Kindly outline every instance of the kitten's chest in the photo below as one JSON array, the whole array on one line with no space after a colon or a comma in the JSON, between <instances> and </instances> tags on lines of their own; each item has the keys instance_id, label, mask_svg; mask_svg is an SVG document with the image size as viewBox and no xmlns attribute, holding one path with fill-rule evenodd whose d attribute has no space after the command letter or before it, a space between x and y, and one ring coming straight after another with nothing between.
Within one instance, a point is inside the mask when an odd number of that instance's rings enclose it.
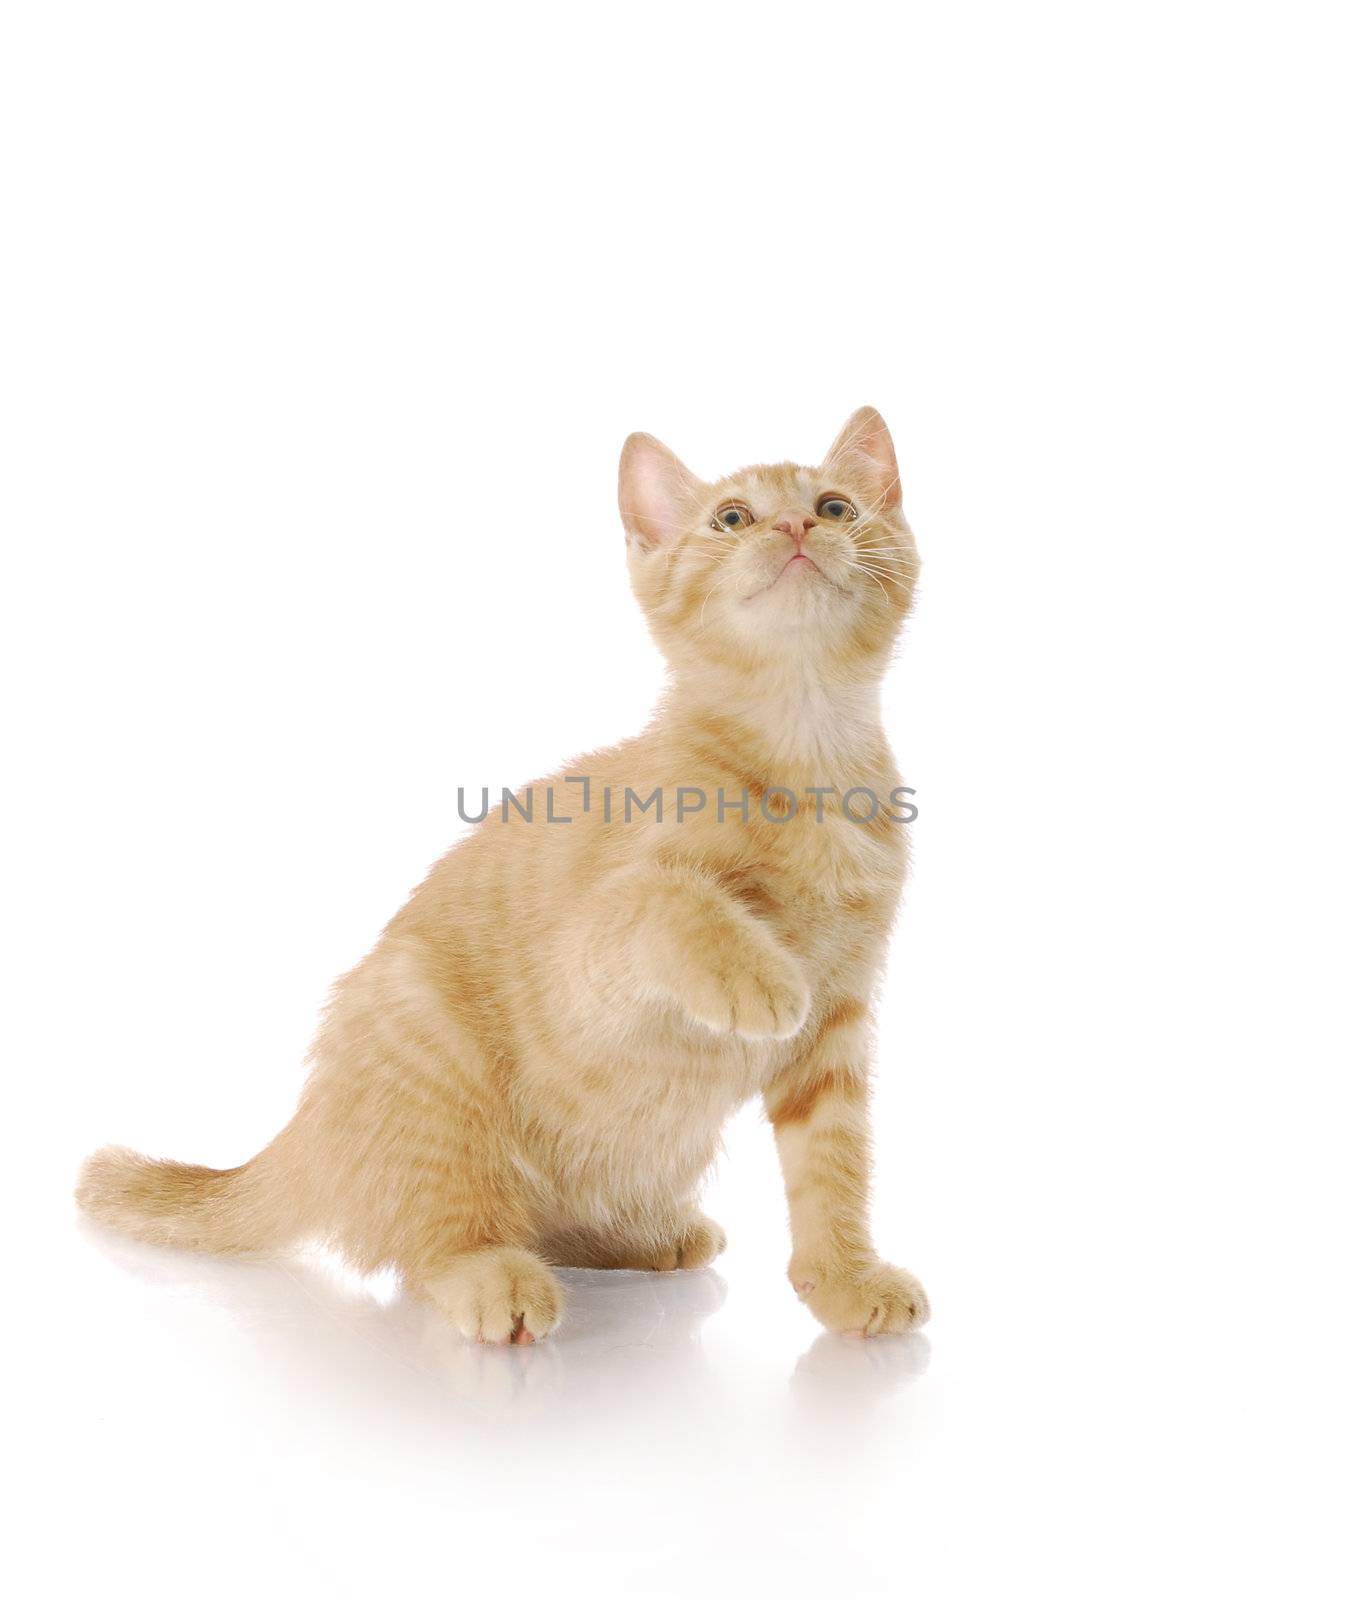
<instances>
[{"instance_id":1,"label":"kitten's chest","mask_svg":"<svg viewBox=\"0 0 1368 1600\"><path fill-rule=\"evenodd\" d=\"M906 874L906 847L898 825L883 819L866 825L828 812L820 822L812 815L801 815L780 826L790 831L775 840L754 868L754 880L767 917L787 945L805 962L815 986L825 988L824 977L838 982L841 974L879 961Z\"/></svg>"}]
</instances>

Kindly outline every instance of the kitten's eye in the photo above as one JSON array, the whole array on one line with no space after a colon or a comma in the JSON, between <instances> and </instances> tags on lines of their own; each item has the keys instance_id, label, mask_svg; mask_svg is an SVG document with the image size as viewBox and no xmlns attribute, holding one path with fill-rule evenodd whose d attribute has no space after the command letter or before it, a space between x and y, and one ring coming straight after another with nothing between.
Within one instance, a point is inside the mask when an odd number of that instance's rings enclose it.
<instances>
[{"instance_id":1,"label":"kitten's eye","mask_svg":"<svg viewBox=\"0 0 1368 1600\"><path fill-rule=\"evenodd\" d=\"M719 529L737 530L749 526L754 522L754 518L748 507L738 502L730 502L720 507L714 516L713 525Z\"/></svg>"},{"instance_id":2,"label":"kitten's eye","mask_svg":"<svg viewBox=\"0 0 1368 1600\"><path fill-rule=\"evenodd\" d=\"M817 509L819 516L834 520L844 520L852 518L855 514L855 507L848 501L838 496L826 496L818 502Z\"/></svg>"}]
</instances>

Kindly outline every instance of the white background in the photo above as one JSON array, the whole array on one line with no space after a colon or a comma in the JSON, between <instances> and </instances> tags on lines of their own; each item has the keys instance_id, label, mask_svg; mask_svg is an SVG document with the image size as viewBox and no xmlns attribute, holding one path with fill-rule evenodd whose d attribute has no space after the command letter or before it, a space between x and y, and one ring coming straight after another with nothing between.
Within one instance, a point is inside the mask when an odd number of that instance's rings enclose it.
<instances>
[{"instance_id":1,"label":"white background","mask_svg":"<svg viewBox=\"0 0 1368 1600\"><path fill-rule=\"evenodd\" d=\"M68 5L7 5L0 44L5 741L7 1432L27 1593L444 1594L1362 1595L1365 1404L1363 1222L1365 376L1364 55L1359 7L1323 5ZM79 1157L107 1140L214 1165L244 1160L289 1116L319 1003L457 831L457 787L518 782L642 724L662 676L624 576L613 486L622 436L653 430L705 476L755 458L816 459L859 403L890 420L925 561L922 602L886 691L887 726L920 802L914 879L893 951L879 1047L877 1230L886 1253L924 1276L936 1311L925 1336L866 1344L820 1336L783 1281L787 1244L776 1162L756 1112L737 1118L710 1202L733 1242L711 1275L580 1277L563 1334L533 1351L466 1350L384 1283L356 1285L321 1262L227 1265L131 1246L77 1225L68 1196Z\"/></svg>"}]
</instances>

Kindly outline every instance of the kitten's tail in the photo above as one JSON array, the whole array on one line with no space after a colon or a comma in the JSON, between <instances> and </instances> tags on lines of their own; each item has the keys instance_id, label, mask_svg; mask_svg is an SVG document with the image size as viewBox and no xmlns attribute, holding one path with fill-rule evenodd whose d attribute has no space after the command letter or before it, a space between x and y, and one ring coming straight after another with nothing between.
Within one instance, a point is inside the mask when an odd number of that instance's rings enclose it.
<instances>
[{"instance_id":1,"label":"kitten's tail","mask_svg":"<svg viewBox=\"0 0 1368 1600\"><path fill-rule=\"evenodd\" d=\"M288 1203L280 1169L280 1138L243 1166L221 1170L150 1158L113 1145L91 1155L83 1165L76 1190L77 1203L91 1217L146 1242L216 1253L246 1253L280 1248L296 1240L302 1230Z\"/></svg>"}]
</instances>

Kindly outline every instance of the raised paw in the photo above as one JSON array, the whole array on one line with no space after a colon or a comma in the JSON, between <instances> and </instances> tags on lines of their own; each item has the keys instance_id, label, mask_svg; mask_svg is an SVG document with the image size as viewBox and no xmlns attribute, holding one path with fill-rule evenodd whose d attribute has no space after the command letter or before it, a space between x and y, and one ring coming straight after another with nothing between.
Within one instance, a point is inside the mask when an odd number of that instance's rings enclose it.
<instances>
[{"instance_id":1,"label":"raised paw","mask_svg":"<svg viewBox=\"0 0 1368 1600\"><path fill-rule=\"evenodd\" d=\"M559 1284L545 1263L528 1251L512 1247L496 1247L457 1257L446 1269L422 1286L463 1335L483 1343L530 1344L548 1335L561 1319L564 1298Z\"/></svg>"},{"instance_id":2,"label":"raised paw","mask_svg":"<svg viewBox=\"0 0 1368 1600\"><path fill-rule=\"evenodd\" d=\"M797 1033L807 1018L811 996L796 963L781 950L772 952L748 952L733 965L725 964L697 973L689 985L685 1004L696 1019L714 1031L758 1039L786 1039Z\"/></svg>"},{"instance_id":3,"label":"raised paw","mask_svg":"<svg viewBox=\"0 0 1368 1600\"><path fill-rule=\"evenodd\" d=\"M920 1282L909 1273L885 1263L847 1268L810 1268L795 1264L788 1273L796 1292L821 1323L832 1331L858 1333L867 1336L905 1331L921 1326L930 1316L929 1300Z\"/></svg>"}]
</instances>

